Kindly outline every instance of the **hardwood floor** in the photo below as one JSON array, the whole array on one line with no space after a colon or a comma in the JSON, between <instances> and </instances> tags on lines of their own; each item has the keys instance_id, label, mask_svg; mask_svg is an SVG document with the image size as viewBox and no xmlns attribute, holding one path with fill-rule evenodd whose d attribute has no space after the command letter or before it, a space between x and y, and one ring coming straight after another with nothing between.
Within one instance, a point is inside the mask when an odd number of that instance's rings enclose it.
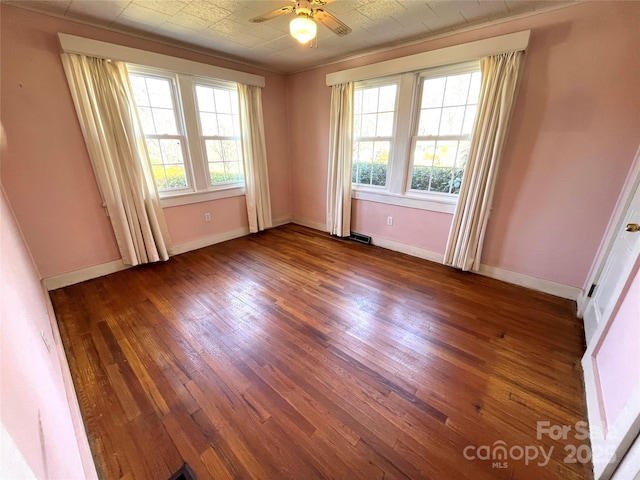
<instances>
[{"instance_id":1,"label":"hardwood floor","mask_svg":"<svg viewBox=\"0 0 640 480\"><path fill-rule=\"evenodd\" d=\"M54 305L99 476L104 479L166 479L186 460L200 480L232 478L449 479L591 479L591 464L565 462L572 449L589 441L576 439L575 423L587 419L579 360L583 351L582 330L571 302L379 248L342 241L303 227L288 225L174 257L165 263L136 268L51 292ZM565 440L536 434L538 420L553 426L572 426ZM508 457L490 458L502 444ZM544 466L541 447L550 458Z\"/></svg>"}]
</instances>

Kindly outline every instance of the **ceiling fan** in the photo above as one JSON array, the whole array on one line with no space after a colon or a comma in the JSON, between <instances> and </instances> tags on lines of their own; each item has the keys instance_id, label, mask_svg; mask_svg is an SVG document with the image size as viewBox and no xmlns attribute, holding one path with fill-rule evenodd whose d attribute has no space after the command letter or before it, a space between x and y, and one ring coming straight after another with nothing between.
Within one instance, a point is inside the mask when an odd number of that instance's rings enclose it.
<instances>
[{"instance_id":1,"label":"ceiling fan","mask_svg":"<svg viewBox=\"0 0 640 480\"><path fill-rule=\"evenodd\" d=\"M301 43L305 44L317 36L317 27L316 22L320 23L328 28L339 36L346 36L353 30L322 7L333 0L290 0L295 5L289 5L267 13L260 15L249 20L254 23L261 23L284 14L295 13L296 17L290 23L290 32L293 37Z\"/></svg>"}]
</instances>

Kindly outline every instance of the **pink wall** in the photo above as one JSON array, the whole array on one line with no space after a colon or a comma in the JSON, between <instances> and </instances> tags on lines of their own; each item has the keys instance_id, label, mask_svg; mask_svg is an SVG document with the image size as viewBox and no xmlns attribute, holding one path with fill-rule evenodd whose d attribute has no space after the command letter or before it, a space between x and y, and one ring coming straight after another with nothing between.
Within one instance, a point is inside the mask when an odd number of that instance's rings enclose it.
<instances>
[{"instance_id":1,"label":"pink wall","mask_svg":"<svg viewBox=\"0 0 640 480\"><path fill-rule=\"evenodd\" d=\"M177 245L200 238L210 236L212 232L228 232L248 226L245 196L237 196L224 199L174 207L164 209L165 216L167 223L170 227L170 236L173 244ZM211 214L211 222L202 221L207 211Z\"/></svg>"},{"instance_id":2,"label":"pink wall","mask_svg":"<svg viewBox=\"0 0 640 480\"><path fill-rule=\"evenodd\" d=\"M630 276L629 284L623 293L618 307L612 316L607 332L603 336L602 342L594 355L597 368L597 376L602 397L606 424L610 426L616 421L624 406L630 401L631 396L640 386L640 324L639 320L640 312L640 257L635 266L636 274Z\"/></svg>"},{"instance_id":3,"label":"pink wall","mask_svg":"<svg viewBox=\"0 0 640 480\"><path fill-rule=\"evenodd\" d=\"M82 36L262 75L267 78L263 94L263 104L273 218L278 219L290 217L291 213L288 142L285 80L283 76L157 43L31 12L1 4L0 44L2 61L0 114L9 139L9 147L3 158L1 174L5 188L40 273L44 278L115 260L120 257L108 220L103 210L59 56L58 32ZM167 209L167 223L174 243L212 236L246 224L246 214L236 207L245 200L241 196L230 211L238 214L239 218L231 219L225 210L231 201L208 202L206 207L216 218L218 213L224 217L224 221L205 222L200 203Z\"/></svg>"},{"instance_id":4,"label":"pink wall","mask_svg":"<svg viewBox=\"0 0 640 480\"><path fill-rule=\"evenodd\" d=\"M532 31L523 79L495 193L494 208L486 236L483 263L527 275L582 288L640 140L640 52L640 5L636 2L591 2L547 13L304 72L288 77L288 93L293 215L319 223L325 223L326 184L330 90L325 84L326 73L366 64L527 29ZM358 201L354 203L354 230L443 253L450 223L439 213ZM403 220L387 228L385 211L392 211Z\"/></svg>"},{"instance_id":5,"label":"pink wall","mask_svg":"<svg viewBox=\"0 0 640 480\"><path fill-rule=\"evenodd\" d=\"M83 471L80 455L56 349L52 335L48 308L38 274L2 191L0 189L0 258L2 267L0 271L0 369L1 373L0 396L2 400L1 421L36 478L68 479L75 478L91 478L90 472ZM3 466L9 467L13 462L12 458L2 457ZM41 330L51 348L50 352L41 338Z\"/></svg>"}]
</instances>

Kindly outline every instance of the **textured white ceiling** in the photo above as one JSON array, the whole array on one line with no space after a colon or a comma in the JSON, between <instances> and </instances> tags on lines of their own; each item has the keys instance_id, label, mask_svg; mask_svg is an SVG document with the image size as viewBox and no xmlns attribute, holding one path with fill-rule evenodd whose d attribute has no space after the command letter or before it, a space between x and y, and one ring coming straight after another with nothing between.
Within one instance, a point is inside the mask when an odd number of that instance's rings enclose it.
<instances>
[{"instance_id":1,"label":"textured white ceiling","mask_svg":"<svg viewBox=\"0 0 640 480\"><path fill-rule=\"evenodd\" d=\"M431 37L475 25L493 22L524 13L566 4L571 1L518 0L333 0L323 7L352 28L352 33L341 38L319 24L317 48L301 46L289 36L288 25L294 14L284 15L261 24L249 23L250 18L293 3L291 0L29 0L0 0L4 3L105 26L116 30L139 34L181 46L210 50L215 54L285 73L298 71L371 50Z\"/></svg>"}]
</instances>

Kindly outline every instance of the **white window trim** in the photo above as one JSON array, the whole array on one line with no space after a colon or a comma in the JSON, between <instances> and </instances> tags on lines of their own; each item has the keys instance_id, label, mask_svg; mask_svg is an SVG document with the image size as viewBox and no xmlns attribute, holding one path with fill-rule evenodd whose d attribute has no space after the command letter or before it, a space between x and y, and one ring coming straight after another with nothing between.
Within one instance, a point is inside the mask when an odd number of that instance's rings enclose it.
<instances>
[{"instance_id":1,"label":"white window trim","mask_svg":"<svg viewBox=\"0 0 640 480\"><path fill-rule=\"evenodd\" d=\"M261 76L202 63L124 46L66 34L58 33L59 41L63 52L110 59L128 63L166 70L188 75L219 79L237 83L261 87L265 87L265 78Z\"/></svg>"},{"instance_id":2,"label":"white window trim","mask_svg":"<svg viewBox=\"0 0 640 480\"><path fill-rule=\"evenodd\" d=\"M342 83L362 81L368 79L424 70L441 66L462 63L479 59L485 56L515 51L525 50L529 44L530 30L518 32L453 46L394 59L327 74L326 79L327 87Z\"/></svg>"}]
</instances>

